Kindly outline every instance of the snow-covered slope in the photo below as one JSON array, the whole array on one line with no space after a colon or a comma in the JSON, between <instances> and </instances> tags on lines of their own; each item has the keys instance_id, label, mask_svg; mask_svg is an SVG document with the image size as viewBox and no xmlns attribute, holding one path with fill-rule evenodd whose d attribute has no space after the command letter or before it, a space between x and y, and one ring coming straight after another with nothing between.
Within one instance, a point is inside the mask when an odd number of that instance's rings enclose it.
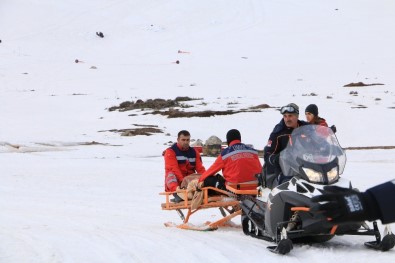
<instances>
[{"instance_id":1,"label":"snow-covered slope","mask_svg":"<svg viewBox=\"0 0 395 263\"><path fill-rule=\"evenodd\" d=\"M163 163L161 152L182 128L190 130L193 138L204 140L214 134L224 139L226 131L232 128L240 129L244 140L262 150L272 129L281 117L276 108L291 102L298 103L302 112L309 103L317 103L322 116L339 129L337 135L343 147L395 145L392 117L395 105L394 97L395 39L395 5L392 1L352 0L346 1L272 0L228 1L154 0L136 1L116 0L55 1L45 0L2 0L0 4L0 120L2 124L0 142L1 163L0 168L0 262L180 262L186 260L193 262L258 262L263 261L306 262L345 260L352 262L389 261L395 252L380 253L363 249L364 238L338 237L324 245L298 247L287 257L278 257L265 250L268 243L245 236L239 228L223 229L209 233L192 232L166 228L162 224L168 221L178 222L178 214L159 210L163 198L157 194L163 190ZM243 109L265 103L273 107L260 112L201 118L181 118L171 119L158 115L144 115L144 111L108 112L108 108L129 100L162 98L173 99L178 96L188 96L202 99L189 103L195 106L184 110L214 110ZM367 151L348 151L348 162L344 176L350 177L356 187L362 189L393 178L395 150L371 150ZM133 128L136 125L156 125L164 132L150 136L123 137L107 130ZM212 220L221 215L214 210L196 216L196 223ZM342 87L353 82L382 85L359 87ZM214 160L206 156L203 160L207 168ZM93 141L102 143L98 145L84 145ZM104 38L97 37L96 32L103 32Z\"/></svg>"}]
</instances>

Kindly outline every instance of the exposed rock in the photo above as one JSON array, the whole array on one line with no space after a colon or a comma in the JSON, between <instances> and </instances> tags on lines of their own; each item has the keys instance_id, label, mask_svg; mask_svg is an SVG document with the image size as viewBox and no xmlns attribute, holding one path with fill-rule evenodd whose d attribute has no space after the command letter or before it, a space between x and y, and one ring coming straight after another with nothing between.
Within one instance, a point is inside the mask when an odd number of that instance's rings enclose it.
<instances>
[{"instance_id":1,"label":"exposed rock","mask_svg":"<svg viewBox=\"0 0 395 263\"><path fill-rule=\"evenodd\" d=\"M148 136L152 135L156 133L162 133L164 132L160 129L151 127L146 127L142 128L126 129L117 129L107 130L111 132L116 132L121 134L121 136L132 136L143 135ZM101 132L103 132L102 130Z\"/></svg>"},{"instance_id":2,"label":"exposed rock","mask_svg":"<svg viewBox=\"0 0 395 263\"><path fill-rule=\"evenodd\" d=\"M222 140L218 137L214 135L212 136L211 136L206 140L205 145L220 145L222 144Z\"/></svg>"},{"instance_id":3,"label":"exposed rock","mask_svg":"<svg viewBox=\"0 0 395 263\"><path fill-rule=\"evenodd\" d=\"M385 85L381 83L378 83L366 84L362 82L358 82L356 83L350 83L343 86L344 87L353 87L368 86L381 85Z\"/></svg>"},{"instance_id":4,"label":"exposed rock","mask_svg":"<svg viewBox=\"0 0 395 263\"><path fill-rule=\"evenodd\" d=\"M123 102L118 106L114 106L109 108L109 111L116 111L114 110L125 111L139 109L155 109L157 110L165 108L178 107L187 107L187 106L180 103L180 102L184 101L197 100L192 98L186 97L178 97L174 100L169 99L167 100L158 98L156 99L149 99L145 101L138 99L136 102L132 101L127 101Z\"/></svg>"}]
</instances>

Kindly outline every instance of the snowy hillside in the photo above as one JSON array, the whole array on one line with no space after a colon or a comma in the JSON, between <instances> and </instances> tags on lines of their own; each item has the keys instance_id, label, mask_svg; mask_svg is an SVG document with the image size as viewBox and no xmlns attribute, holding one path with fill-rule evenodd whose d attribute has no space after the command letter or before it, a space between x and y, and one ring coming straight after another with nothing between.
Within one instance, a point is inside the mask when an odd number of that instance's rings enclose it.
<instances>
[{"instance_id":1,"label":"snowy hillside","mask_svg":"<svg viewBox=\"0 0 395 263\"><path fill-rule=\"evenodd\" d=\"M370 238L350 237L337 237L325 244L297 246L288 256L280 257L265 250L270 243L245 236L240 228L228 228L206 233L164 227L163 222L180 220L175 212L161 210L164 175L162 152L181 129L189 129L193 139L205 140L213 134L225 140L225 132L232 128L240 129L244 142L253 144L258 150L263 148L273 127L281 118L277 108L291 102L298 103L302 112L309 103L318 104L322 117L338 128L337 136L343 147L382 146L395 146L393 115L395 108L394 82L395 47L395 2L388 0L313 1L309 0L255 0L235 1L147 0L143 1L109 0L61 1L39 0L1 0L0 5L0 119L2 125L0 140L0 262L184 262L318 262L346 261L351 262L391 261L395 252L382 253L365 249L362 244ZM348 162L344 174L361 190L394 178L395 150L347 150ZM213 117L172 118L151 114L151 110L109 111L110 107L119 106L122 102L153 99L174 99L180 96L188 96L197 100L187 101L183 111L225 110L244 110L262 104L270 105L267 109ZM141 128L154 127L162 132L147 136L123 136L113 130ZM196 224L220 217L218 211L206 211L193 218ZM210 157L203 157L206 168L215 160ZM343 87L348 84L362 82L367 86ZM239 226L240 217L232 221Z\"/></svg>"}]
</instances>

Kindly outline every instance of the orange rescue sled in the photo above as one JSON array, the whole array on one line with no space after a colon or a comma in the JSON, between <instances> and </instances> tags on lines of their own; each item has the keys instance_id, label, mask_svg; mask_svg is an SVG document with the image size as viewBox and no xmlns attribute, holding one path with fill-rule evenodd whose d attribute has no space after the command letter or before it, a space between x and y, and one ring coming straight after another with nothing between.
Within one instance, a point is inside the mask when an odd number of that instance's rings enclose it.
<instances>
[{"instance_id":1,"label":"orange rescue sled","mask_svg":"<svg viewBox=\"0 0 395 263\"><path fill-rule=\"evenodd\" d=\"M245 195L249 195L254 196L258 195L257 181L244 183L232 184L226 184L227 191L212 187L202 187L203 195L203 202L195 209L191 209L191 200L185 200L178 203L171 202L170 199L174 193L184 192L184 196L187 196L187 190L180 190L172 192L163 192L159 194L166 196L166 202L161 204L162 210L176 210L183 221L183 223L179 225L172 223L165 223L165 226L174 226L183 229L207 231L216 229L221 226L223 226L233 218L241 214L241 209L239 205L240 196ZM224 217L214 222L208 223L202 226L194 226L188 223L191 216L198 211L209 208L219 208L223 216ZM209 195L207 190L212 190L216 192L216 195ZM186 217L181 210L187 210Z\"/></svg>"}]
</instances>

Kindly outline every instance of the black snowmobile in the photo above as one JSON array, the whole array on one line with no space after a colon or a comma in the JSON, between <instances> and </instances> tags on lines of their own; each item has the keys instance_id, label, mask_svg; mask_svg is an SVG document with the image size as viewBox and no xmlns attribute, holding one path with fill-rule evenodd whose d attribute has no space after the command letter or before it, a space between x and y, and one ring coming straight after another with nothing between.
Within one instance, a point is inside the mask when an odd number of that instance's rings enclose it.
<instances>
[{"instance_id":1,"label":"black snowmobile","mask_svg":"<svg viewBox=\"0 0 395 263\"><path fill-rule=\"evenodd\" d=\"M312 204L311 197L325 193L324 186L333 185L352 188L351 182L344 178L340 177L344 169L346 161L346 156L336 137L330 128L314 125L307 125L295 129L291 135L287 147L281 152L279 160L282 172L281 177L291 179L278 185L272 189L266 187L264 174L259 176L258 196L254 197L243 196L241 200L243 232L247 235L277 243L267 248L273 252L286 255L293 247L293 243L316 243L328 241L336 235L369 235L375 237L375 241L365 243L366 246L377 250L386 251L392 249L395 244L395 237L388 224L385 228L385 235L383 239L375 221L372 228L365 222L361 222L337 225L326 220L323 215L310 213L309 208Z\"/></svg>"}]
</instances>

